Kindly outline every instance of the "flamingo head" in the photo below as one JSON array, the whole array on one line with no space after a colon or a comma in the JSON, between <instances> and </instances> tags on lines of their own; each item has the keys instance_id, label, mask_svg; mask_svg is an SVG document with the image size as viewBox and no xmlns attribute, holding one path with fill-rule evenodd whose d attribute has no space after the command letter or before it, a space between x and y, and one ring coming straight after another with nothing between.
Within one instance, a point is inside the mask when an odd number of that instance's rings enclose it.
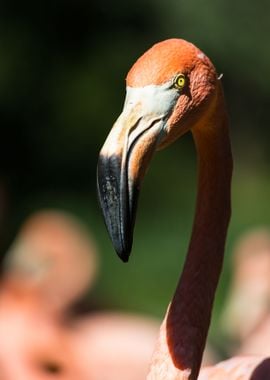
<instances>
[{"instance_id":1,"label":"flamingo head","mask_svg":"<svg viewBox=\"0 0 270 380\"><path fill-rule=\"evenodd\" d=\"M200 128L202 119L206 117L217 92L218 84L218 78L214 67L208 58L195 45L180 39L169 39L155 45L143 54L135 63L129 72L126 79L127 85L126 97L122 113L117 120L108 136L99 156L97 178L99 199L107 228L115 249L117 253L123 261L128 261L132 245L133 233L139 188L154 151L168 145L189 130L196 128Z\"/></svg>"}]
</instances>

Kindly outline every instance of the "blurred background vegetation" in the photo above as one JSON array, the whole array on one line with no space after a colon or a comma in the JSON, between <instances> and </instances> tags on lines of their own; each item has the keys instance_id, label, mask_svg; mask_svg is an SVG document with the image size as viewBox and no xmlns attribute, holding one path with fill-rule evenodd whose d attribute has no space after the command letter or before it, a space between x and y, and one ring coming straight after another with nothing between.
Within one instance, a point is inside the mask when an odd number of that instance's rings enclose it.
<instances>
[{"instance_id":1,"label":"blurred background vegetation","mask_svg":"<svg viewBox=\"0 0 270 380\"><path fill-rule=\"evenodd\" d=\"M265 0L258 2L212 0L196 1L168 0L106 1L60 0L41 2L11 0L0 3L0 43L1 187L1 252L3 257L23 220L34 211L41 208L54 207L71 211L84 220L96 238L101 258L101 273L96 287L88 294L104 306L143 312L162 317L172 293L184 258L191 230L196 190L196 159L191 136L186 136L167 150L156 155L144 184L139 207L132 257L128 265L122 264L115 256L103 223L96 196L96 165L98 153L114 121L121 110L125 93L125 75L136 58L155 42L172 37L181 37L194 43L208 55L221 73L230 115L235 166L233 184L233 215L229 232L224 272L219 288L212 328L214 334L230 276L230 257L234 243L242 231L257 226L270 224L269 125L270 52L269 45L270 26L269 22L270 2Z\"/></svg>"}]
</instances>

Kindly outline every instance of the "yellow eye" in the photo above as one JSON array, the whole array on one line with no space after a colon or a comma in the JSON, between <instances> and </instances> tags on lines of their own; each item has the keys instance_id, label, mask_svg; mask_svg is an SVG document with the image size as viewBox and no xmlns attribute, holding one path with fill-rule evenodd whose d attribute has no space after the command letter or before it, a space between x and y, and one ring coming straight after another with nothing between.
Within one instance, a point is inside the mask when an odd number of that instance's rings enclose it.
<instances>
[{"instance_id":1,"label":"yellow eye","mask_svg":"<svg viewBox=\"0 0 270 380\"><path fill-rule=\"evenodd\" d=\"M174 82L174 87L178 89L182 89L185 85L186 81L186 79L184 74L178 74L175 79Z\"/></svg>"}]
</instances>

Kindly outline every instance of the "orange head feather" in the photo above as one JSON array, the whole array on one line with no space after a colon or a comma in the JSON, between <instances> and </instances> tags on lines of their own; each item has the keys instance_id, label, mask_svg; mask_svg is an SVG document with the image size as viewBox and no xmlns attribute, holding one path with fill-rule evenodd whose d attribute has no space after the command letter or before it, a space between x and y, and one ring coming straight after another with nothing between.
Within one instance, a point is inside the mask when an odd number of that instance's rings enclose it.
<instances>
[{"instance_id":1,"label":"orange head feather","mask_svg":"<svg viewBox=\"0 0 270 380\"><path fill-rule=\"evenodd\" d=\"M142 55L135 63L130 70L127 76L127 85L131 87L141 87L152 84L159 85L164 83L171 79L176 74L180 72L188 75L196 65L200 65L203 64L208 66L214 68L209 59L194 45L182 39L169 39L156 44Z\"/></svg>"}]
</instances>

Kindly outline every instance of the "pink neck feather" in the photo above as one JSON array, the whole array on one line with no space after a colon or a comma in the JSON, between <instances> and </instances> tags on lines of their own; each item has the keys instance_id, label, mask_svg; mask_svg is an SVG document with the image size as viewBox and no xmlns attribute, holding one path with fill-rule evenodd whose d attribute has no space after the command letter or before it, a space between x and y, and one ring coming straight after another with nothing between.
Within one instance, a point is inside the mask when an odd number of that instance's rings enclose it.
<instances>
[{"instance_id":1,"label":"pink neck feather","mask_svg":"<svg viewBox=\"0 0 270 380\"><path fill-rule=\"evenodd\" d=\"M210 321L215 292L222 267L226 235L230 216L230 190L232 167L232 160L228 127L227 116L224 107L222 94L220 94L214 112L208 120L208 125L204 125L192 131L199 159L199 176L196 212L190 244L182 275L177 286L174 296L161 329L157 350L154 355L148 380L157 379L175 380L186 379L193 380L197 379Z\"/></svg>"}]
</instances>

